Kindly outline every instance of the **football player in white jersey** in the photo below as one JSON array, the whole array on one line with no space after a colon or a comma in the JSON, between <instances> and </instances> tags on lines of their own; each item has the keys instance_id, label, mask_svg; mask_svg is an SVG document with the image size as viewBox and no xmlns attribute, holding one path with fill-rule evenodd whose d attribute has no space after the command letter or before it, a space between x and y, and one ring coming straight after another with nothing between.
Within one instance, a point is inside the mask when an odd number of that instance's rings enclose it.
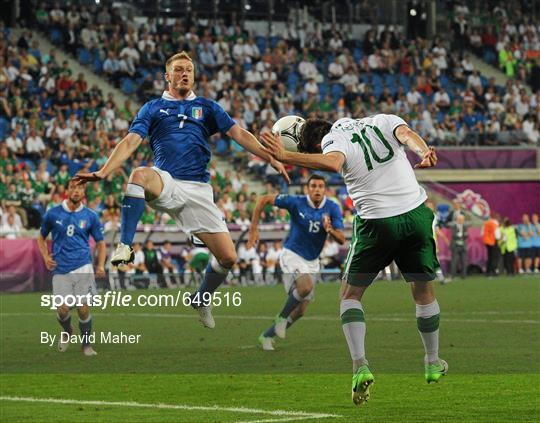
<instances>
[{"instance_id":1,"label":"football player in white jersey","mask_svg":"<svg viewBox=\"0 0 540 423\"><path fill-rule=\"evenodd\" d=\"M421 137L411 129L403 119L395 115L380 114L360 119L343 118L333 124L319 119L307 119L302 129L298 152L285 151L277 135L264 134L261 139L274 157L281 162L313 169L341 172L357 212L354 223L353 235L346 263L340 307L342 325L353 362L352 399L355 404L361 404L369 398L369 388L374 380L366 358L364 342L366 328L361 300L365 291L380 271L394 260L400 269L406 281L411 282L412 295L416 304L417 325L425 350L425 377L428 383L437 381L447 372L448 364L438 357L439 337L439 307L431 280L435 280L438 264L432 225L435 214L424 205L426 193L416 180L413 169L406 156L404 147L408 146L420 156L421 160L415 167L426 168L437 165L437 157L433 148L429 148Z\"/></svg>"}]
</instances>

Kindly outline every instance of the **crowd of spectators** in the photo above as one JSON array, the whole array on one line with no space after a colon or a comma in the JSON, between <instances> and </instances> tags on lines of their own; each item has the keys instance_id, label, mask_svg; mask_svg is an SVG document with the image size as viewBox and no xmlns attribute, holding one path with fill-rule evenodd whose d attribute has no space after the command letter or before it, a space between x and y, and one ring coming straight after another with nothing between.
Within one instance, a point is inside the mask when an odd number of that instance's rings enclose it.
<instances>
[{"instance_id":1,"label":"crowd of spectators","mask_svg":"<svg viewBox=\"0 0 540 423\"><path fill-rule=\"evenodd\" d=\"M375 26L360 40L349 38L345 30L324 31L319 23L290 24L284 34L269 36L248 31L234 22L201 20L196 15L168 22L151 18L142 24L131 16L121 16L118 10L98 6L92 13L85 8L66 11L54 5L50 10L40 8L37 22L56 42L128 92L136 92L142 101L160 95L166 85L162 77L164 60L175 52L186 49L197 62L198 92L217 101L240 122L256 133L271 126L276 117L293 113L305 116L315 114L332 121L344 116L364 116L379 112L399 114L430 141L440 145L538 144L538 95L528 95L524 85L526 78L516 78L504 88L478 74L464 47L474 50L469 25L456 22L453 29L465 30L464 34L455 33L453 48L441 39L408 39L396 28ZM506 14L512 17L511 24L497 25L498 43L503 45L507 32L517 28L531 39L536 39L538 27L535 22L517 8ZM498 6L491 11L469 13L466 6L455 6L456 21L470 15L480 22L499 21L506 9ZM531 42L530 50L537 49Z\"/></svg>"},{"instance_id":2,"label":"crowd of spectators","mask_svg":"<svg viewBox=\"0 0 540 423\"><path fill-rule=\"evenodd\" d=\"M469 7L470 2L448 2L448 21L454 36L453 40L455 49L461 51L468 49L487 62L500 68L507 76L530 84L534 92L540 89L540 28L537 14L532 1L514 1L509 8L508 3L500 0L492 0L487 2L479 0Z\"/></svg>"},{"instance_id":3,"label":"crowd of spectators","mask_svg":"<svg viewBox=\"0 0 540 423\"><path fill-rule=\"evenodd\" d=\"M104 96L97 86L89 86L83 73L74 76L67 61L59 61L57 50L39 51L35 30L28 30L15 37L8 27L0 27L0 171L3 223L11 222L18 214L20 222L9 223L14 227L37 228L44 210L64 200L66 184L74 173L82 169L97 170L126 131L137 110L136 95L142 101L159 96L164 89L163 64L168 56L180 50L187 50L197 63L197 93L215 99L237 122L257 135L270 129L279 116L290 114L322 117L331 121L347 115L362 116L378 112L400 114L429 141L438 145L537 144L540 94L528 95L521 80L512 78L504 88L481 76L470 62L467 52L451 48L444 40L407 39L397 28L375 26L360 40L349 38L344 30L323 31L320 24L289 25L285 33L268 37L250 32L234 22L200 20L194 15L167 23L151 18L144 22L120 15L116 9L100 6L63 9L57 5L42 4L35 11L35 25L46 33L57 46L69 52L133 96L133 100L119 105L114 96ZM231 159L235 170L220 173L212 162L210 170L217 202L229 222L244 228L248 225L256 194L249 190L248 173L263 175L269 181L265 191L274 192L282 180L271 168L219 134L214 140L215 155ZM96 182L87 186L88 205L100 214L107 230L118 228L121 197L131 168L152 164L152 155L147 143L143 143L136 156L104 183ZM328 192L343 208L346 222L352 220L352 202L342 187ZM147 208L142 224L174 224L171 218ZM269 209L262 215L265 222L288 223L287 211ZM290 169L294 183L301 185L309 175L304 169Z\"/></svg>"}]
</instances>

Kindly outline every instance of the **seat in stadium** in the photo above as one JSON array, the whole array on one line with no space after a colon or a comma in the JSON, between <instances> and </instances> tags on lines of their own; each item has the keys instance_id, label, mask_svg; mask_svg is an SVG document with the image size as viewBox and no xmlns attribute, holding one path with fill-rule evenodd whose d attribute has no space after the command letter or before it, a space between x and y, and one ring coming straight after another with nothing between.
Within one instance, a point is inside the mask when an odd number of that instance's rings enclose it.
<instances>
[{"instance_id":1,"label":"seat in stadium","mask_svg":"<svg viewBox=\"0 0 540 423\"><path fill-rule=\"evenodd\" d=\"M333 84L331 90L332 96L334 101L336 102L340 99L343 94L344 91L343 86L342 84Z\"/></svg>"},{"instance_id":2,"label":"seat in stadium","mask_svg":"<svg viewBox=\"0 0 540 423\"><path fill-rule=\"evenodd\" d=\"M277 44L281 39L281 38L276 36L272 36L270 39L270 44L271 48L275 48Z\"/></svg>"},{"instance_id":3,"label":"seat in stadium","mask_svg":"<svg viewBox=\"0 0 540 423\"><path fill-rule=\"evenodd\" d=\"M261 55L263 55L265 53L266 49L266 38L262 36L257 36L255 39L256 44L259 49Z\"/></svg>"},{"instance_id":4,"label":"seat in stadium","mask_svg":"<svg viewBox=\"0 0 540 423\"><path fill-rule=\"evenodd\" d=\"M5 139L8 131L9 129L9 121L4 118L0 117L0 139Z\"/></svg>"},{"instance_id":5,"label":"seat in stadium","mask_svg":"<svg viewBox=\"0 0 540 423\"><path fill-rule=\"evenodd\" d=\"M92 63L93 68L96 73L101 73L103 65L103 64L101 60L97 55L93 60L93 65Z\"/></svg>"},{"instance_id":6,"label":"seat in stadium","mask_svg":"<svg viewBox=\"0 0 540 423\"><path fill-rule=\"evenodd\" d=\"M319 84L318 83L320 99L324 99L328 93L328 85L324 82Z\"/></svg>"},{"instance_id":7,"label":"seat in stadium","mask_svg":"<svg viewBox=\"0 0 540 423\"><path fill-rule=\"evenodd\" d=\"M354 61L358 63L362 60L363 54L361 48L358 48L358 47L353 50L353 55Z\"/></svg>"},{"instance_id":8,"label":"seat in stadium","mask_svg":"<svg viewBox=\"0 0 540 423\"><path fill-rule=\"evenodd\" d=\"M92 56L90 52L85 48L80 48L78 52L78 61L83 65L88 65L92 60Z\"/></svg>"},{"instance_id":9,"label":"seat in stadium","mask_svg":"<svg viewBox=\"0 0 540 423\"><path fill-rule=\"evenodd\" d=\"M124 93L128 95L132 94L135 90L135 86L131 78L123 78L121 82L121 89Z\"/></svg>"},{"instance_id":10,"label":"seat in stadium","mask_svg":"<svg viewBox=\"0 0 540 423\"><path fill-rule=\"evenodd\" d=\"M63 39L62 34L62 33L59 29L55 28L52 28L50 32L50 38L51 42L55 45L57 45L61 44Z\"/></svg>"}]
</instances>

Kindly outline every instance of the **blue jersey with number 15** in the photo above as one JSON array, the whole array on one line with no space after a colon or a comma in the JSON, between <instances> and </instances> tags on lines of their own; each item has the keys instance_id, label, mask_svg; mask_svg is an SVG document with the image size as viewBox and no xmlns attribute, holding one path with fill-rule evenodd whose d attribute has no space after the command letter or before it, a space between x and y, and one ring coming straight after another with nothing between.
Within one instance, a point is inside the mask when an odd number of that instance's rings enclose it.
<instances>
[{"instance_id":1,"label":"blue jersey with number 15","mask_svg":"<svg viewBox=\"0 0 540 423\"><path fill-rule=\"evenodd\" d=\"M148 137L150 146L154 154L155 167L168 172L175 179L200 182L208 182L209 174L207 167L211 154L208 138L218 132L226 133L235 123L219 104L211 100L201 97L197 97L193 94L184 100L178 100L164 92L164 97L146 102L136 116L129 129L129 133L136 133L143 138Z\"/></svg>"},{"instance_id":2,"label":"blue jersey with number 15","mask_svg":"<svg viewBox=\"0 0 540 423\"><path fill-rule=\"evenodd\" d=\"M65 203L48 210L44 217L40 232L44 239L52 232L52 257L55 261L57 265L52 274L66 274L83 266L92 263L91 253L89 243L89 235L97 242L103 240L102 226L96 213L86 207L81 205L76 211L71 211Z\"/></svg>"},{"instance_id":3,"label":"blue jersey with number 15","mask_svg":"<svg viewBox=\"0 0 540 423\"><path fill-rule=\"evenodd\" d=\"M327 215L330 219L334 229L343 229L342 213L338 205L333 201L325 198L317 209L306 195L278 195L275 200L275 206L289 210L290 217L290 232L283 246L307 260L314 260L318 258L323 248L327 237L327 233L324 228L323 223L323 216Z\"/></svg>"}]
</instances>

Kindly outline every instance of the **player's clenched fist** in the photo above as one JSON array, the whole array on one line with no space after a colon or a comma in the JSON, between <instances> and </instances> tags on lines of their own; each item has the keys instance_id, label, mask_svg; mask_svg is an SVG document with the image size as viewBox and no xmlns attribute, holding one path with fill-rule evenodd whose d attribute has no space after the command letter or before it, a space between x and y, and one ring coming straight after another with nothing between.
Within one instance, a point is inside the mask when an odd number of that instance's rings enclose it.
<instances>
[{"instance_id":1,"label":"player's clenched fist","mask_svg":"<svg viewBox=\"0 0 540 423\"><path fill-rule=\"evenodd\" d=\"M438 160L434 147L430 147L429 150L424 153L423 158L421 162L415 165L415 168L426 168L433 167L436 165Z\"/></svg>"},{"instance_id":2,"label":"player's clenched fist","mask_svg":"<svg viewBox=\"0 0 540 423\"><path fill-rule=\"evenodd\" d=\"M55 269L57 265L57 264L54 259L50 256L48 256L45 260L45 264L48 270L51 271Z\"/></svg>"}]
</instances>

